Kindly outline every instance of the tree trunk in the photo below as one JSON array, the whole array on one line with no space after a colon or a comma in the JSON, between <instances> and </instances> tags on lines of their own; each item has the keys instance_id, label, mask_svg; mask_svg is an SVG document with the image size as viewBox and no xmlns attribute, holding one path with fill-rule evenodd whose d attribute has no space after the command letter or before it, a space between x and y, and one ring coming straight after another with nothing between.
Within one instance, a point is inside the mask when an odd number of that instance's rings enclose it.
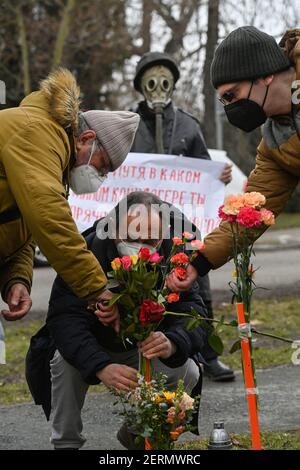
<instances>
[{"instance_id":1,"label":"tree trunk","mask_svg":"<svg viewBox=\"0 0 300 470\"><path fill-rule=\"evenodd\" d=\"M32 92L31 91L30 69L29 62L29 54L28 43L26 34L26 30L24 20L21 4L16 9L17 24L18 24L20 44L21 44L22 62L23 82L24 94L27 95Z\"/></svg>"},{"instance_id":2,"label":"tree trunk","mask_svg":"<svg viewBox=\"0 0 300 470\"><path fill-rule=\"evenodd\" d=\"M206 55L203 73L204 79L203 87L205 111L204 114L204 123L205 121L204 131L206 142L209 148L216 148L216 100L215 91L210 80L210 68L214 53L218 41L219 11L219 0L209 0L208 5L208 21L207 34Z\"/></svg>"},{"instance_id":3,"label":"tree trunk","mask_svg":"<svg viewBox=\"0 0 300 470\"><path fill-rule=\"evenodd\" d=\"M52 68L59 66L61 64L65 42L68 36L69 32L69 28L71 16L75 6L76 6L76 0L67 0L63 13L60 24L56 41L54 48L54 53L53 57Z\"/></svg>"}]
</instances>

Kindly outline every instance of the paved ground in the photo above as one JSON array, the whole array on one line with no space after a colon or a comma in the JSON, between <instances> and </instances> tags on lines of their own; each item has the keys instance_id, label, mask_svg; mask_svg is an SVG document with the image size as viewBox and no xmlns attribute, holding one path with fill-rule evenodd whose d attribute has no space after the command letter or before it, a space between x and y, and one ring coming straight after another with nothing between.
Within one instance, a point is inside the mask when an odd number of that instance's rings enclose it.
<instances>
[{"instance_id":1,"label":"paved ground","mask_svg":"<svg viewBox=\"0 0 300 470\"><path fill-rule=\"evenodd\" d=\"M300 428L300 366L282 366L258 372L258 381L261 408L260 417L261 429L266 430L274 429L279 430L290 430ZM201 436L208 436L215 420L224 419L226 427L229 432L241 433L249 431L247 408L241 374L238 374L236 381L221 385L208 381L204 382L200 419L200 430ZM7 407L0 407L0 449L50 449L49 438L50 425L45 419L39 407L32 404L24 404ZM122 449L115 436L118 427L121 422L121 418L113 414L113 398L108 393L88 395L83 413L84 427L84 433L88 440L84 448L105 450ZM194 436L190 434L185 437L190 439Z\"/></svg>"}]
</instances>

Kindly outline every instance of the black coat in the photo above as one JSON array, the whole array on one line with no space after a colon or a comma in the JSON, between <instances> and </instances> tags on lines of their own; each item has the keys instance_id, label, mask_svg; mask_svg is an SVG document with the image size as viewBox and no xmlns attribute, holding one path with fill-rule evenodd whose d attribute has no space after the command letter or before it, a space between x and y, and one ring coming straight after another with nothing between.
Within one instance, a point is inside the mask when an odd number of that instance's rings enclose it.
<instances>
[{"instance_id":1,"label":"black coat","mask_svg":"<svg viewBox=\"0 0 300 470\"><path fill-rule=\"evenodd\" d=\"M79 370L84 381L89 384L98 384L99 380L96 376L96 372L113 362L110 356L103 348L115 351L126 351L123 344L112 328L103 326L96 316L87 310L88 304L86 300L76 297L63 280L57 276L52 287L46 324L32 339L26 360L26 376L29 387L36 404L42 404L47 418L50 416L51 400L49 361L57 348L66 361ZM176 352L170 359L162 360L168 367L179 367L192 355L202 350L207 341L208 329L201 327L191 332L185 331L183 318L175 316L166 316L160 326L160 330L177 346ZM111 270L111 262L118 254L113 240L101 240L95 236L95 226L85 233L87 244L98 260L106 273ZM191 307L195 308L201 316L206 317L206 309L200 296L197 282L190 291L182 294L179 302L170 306L170 310L178 312L189 312ZM171 246L171 240L164 240L161 249L161 254L165 256L169 254Z\"/></svg>"},{"instance_id":2,"label":"black coat","mask_svg":"<svg viewBox=\"0 0 300 470\"><path fill-rule=\"evenodd\" d=\"M204 159L211 159L207 149L201 129L199 121L195 117L179 108L175 108L171 102L164 110L163 119L163 139L165 154L180 155ZM144 100L138 106L135 110L141 117L139 126L130 152L149 153L157 153L157 149L155 139L155 114L150 110Z\"/></svg>"}]
</instances>

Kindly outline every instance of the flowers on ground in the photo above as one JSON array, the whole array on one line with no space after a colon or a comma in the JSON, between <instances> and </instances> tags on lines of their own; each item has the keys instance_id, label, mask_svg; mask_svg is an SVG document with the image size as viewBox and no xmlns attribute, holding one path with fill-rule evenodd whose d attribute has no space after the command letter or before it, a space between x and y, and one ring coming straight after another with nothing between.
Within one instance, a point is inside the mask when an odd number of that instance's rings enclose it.
<instances>
[{"instance_id":1,"label":"flowers on ground","mask_svg":"<svg viewBox=\"0 0 300 470\"><path fill-rule=\"evenodd\" d=\"M127 425L136 436L136 440L146 439L153 450L165 450L172 449L176 441L183 432L194 430L191 423L194 412L198 405L199 397L191 398L184 390L183 380L179 381L176 390L170 392L166 388L166 376L160 375L148 384L141 376L138 387L134 391L127 393L118 393L117 396L122 405L122 410L120 414L125 417Z\"/></svg>"}]
</instances>

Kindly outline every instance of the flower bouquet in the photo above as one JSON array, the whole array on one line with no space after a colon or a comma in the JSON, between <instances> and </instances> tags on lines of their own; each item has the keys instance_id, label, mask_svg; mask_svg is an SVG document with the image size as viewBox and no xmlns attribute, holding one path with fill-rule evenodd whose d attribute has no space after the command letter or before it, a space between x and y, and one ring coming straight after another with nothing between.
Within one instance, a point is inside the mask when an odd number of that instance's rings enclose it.
<instances>
[{"instance_id":1,"label":"flower bouquet","mask_svg":"<svg viewBox=\"0 0 300 470\"><path fill-rule=\"evenodd\" d=\"M238 326L240 339L231 347L231 353L240 348L242 351L242 357L243 371L248 403L252 436L252 447L257 450L261 449L258 418L257 413L257 394L255 370L252 351L252 343L250 322L251 312L251 303L253 292L257 288L253 278L255 271L251 262L251 258L254 253L253 245L257 237L269 226L275 223L274 213L264 208L266 201L265 197L256 191L244 194L227 196L224 205L219 208L219 215L222 220L229 222L232 234L233 250L233 258L235 266L234 276L235 280L229 283L236 304L238 321Z\"/></svg>"},{"instance_id":2,"label":"flower bouquet","mask_svg":"<svg viewBox=\"0 0 300 470\"><path fill-rule=\"evenodd\" d=\"M166 276L173 270L180 279L185 279L187 266L197 255L204 248L204 244L198 240L190 240L193 236L188 233L184 233L182 238L174 237L170 254L166 261L157 251L151 254L149 248L141 248L138 255L115 258L112 262L112 271L107 275L118 282L119 292L114 294L109 304L112 305L117 302L121 312L121 335L123 344L143 341L149 336L150 332L156 330L165 315L186 315L167 311L168 304L179 301L179 295L168 290L165 286ZM140 373L150 380L151 374L151 363L140 354ZM184 251L189 248L189 255Z\"/></svg>"},{"instance_id":3,"label":"flower bouquet","mask_svg":"<svg viewBox=\"0 0 300 470\"><path fill-rule=\"evenodd\" d=\"M193 413L197 405L198 398L194 399L189 396L184 390L183 380L179 380L176 390L171 392L165 388L166 378L163 374L159 374L156 379L147 383L142 375L140 376L138 386L135 390L128 393L119 393L113 392L117 397L122 406L120 414L125 417L126 423L131 432L136 433L136 444L142 443L144 439L148 444L148 449L159 450L167 450L172 449L179 436L184 432L194 430L191 424Z\"/></svg>"}]
</instances>

